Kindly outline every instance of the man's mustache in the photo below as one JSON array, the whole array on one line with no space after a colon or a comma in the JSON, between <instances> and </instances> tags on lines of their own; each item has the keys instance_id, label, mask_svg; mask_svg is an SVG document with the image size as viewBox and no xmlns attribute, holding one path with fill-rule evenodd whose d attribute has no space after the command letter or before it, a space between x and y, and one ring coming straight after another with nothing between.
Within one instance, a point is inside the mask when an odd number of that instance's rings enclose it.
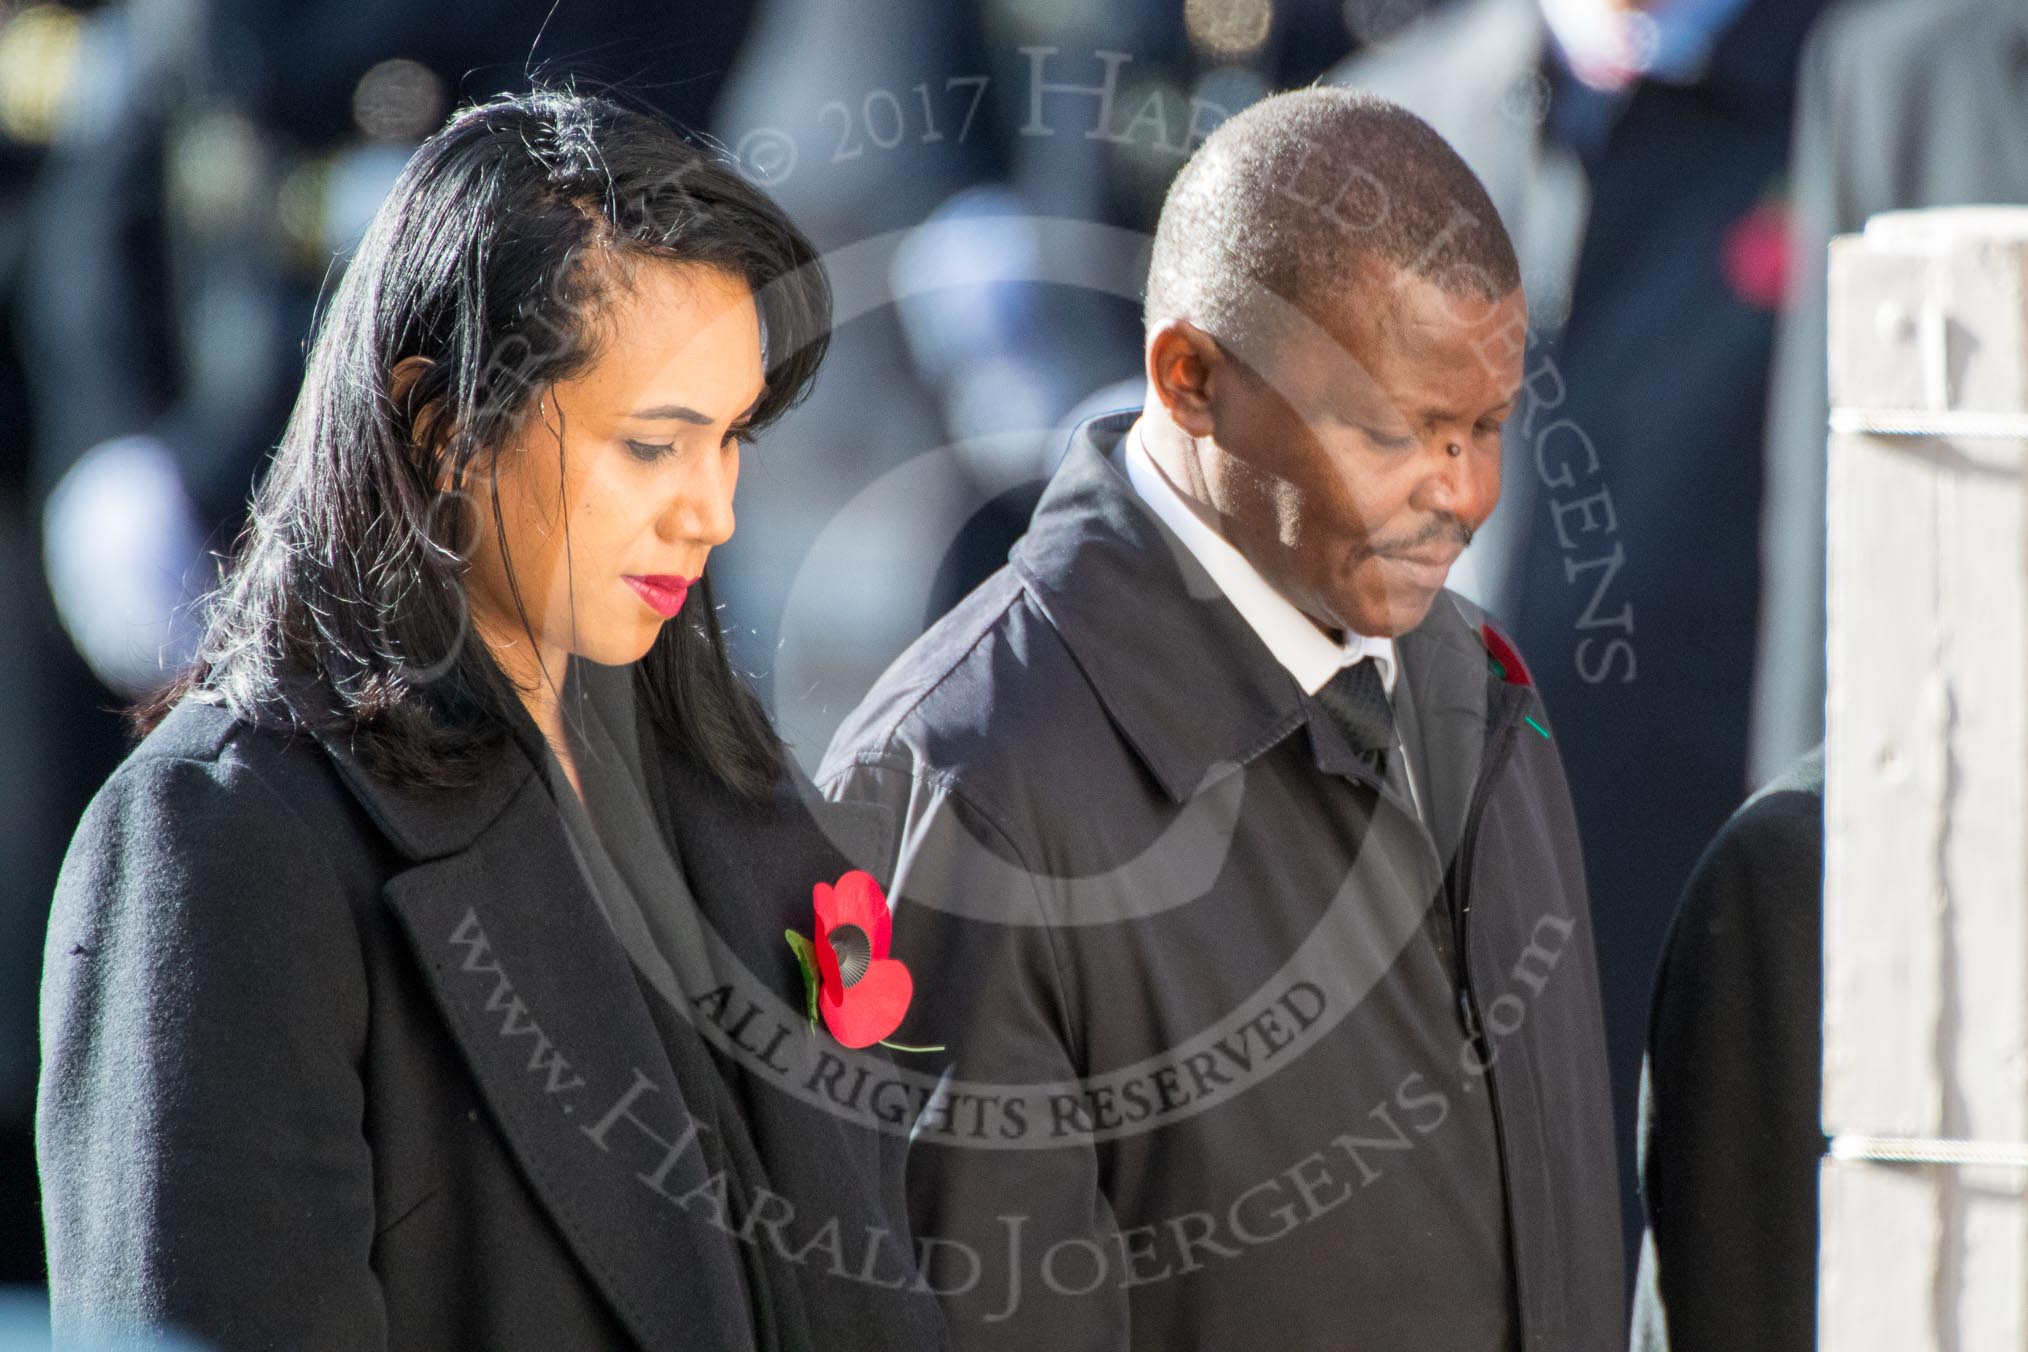
<instances>
[{"instance_id":1,"label":"man's mustache","mask_svg":"<svg viewBox=\"0 0 2028 1352\"><path fill-rule=\"evenodd\" d=\"M1435 518L1416 534L1392 539L1376 539L1369 542L1368 553L1386 555L1418 552L1433 544L1454 542L1461 550L1471 544L1475 534L1470 526L1455 516L1446 515Z\"/></svg>"}]
</instances>

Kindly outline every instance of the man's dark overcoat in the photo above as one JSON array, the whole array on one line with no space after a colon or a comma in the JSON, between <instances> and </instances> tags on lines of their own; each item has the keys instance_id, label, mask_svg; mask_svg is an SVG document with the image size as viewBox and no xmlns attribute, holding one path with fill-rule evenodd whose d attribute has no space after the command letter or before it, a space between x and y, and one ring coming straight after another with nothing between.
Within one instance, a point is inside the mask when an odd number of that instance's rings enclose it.
<instances>
[{"instance_id":1,"label":"man's dark overcoat","mask_svg":"<svg viewBox=\"0 0 2028 1352\"><path fill-rule=\"evenodd\" d=\"M1519 660L1461 598L1442 592L1419 628L1399 638L1396 706L1432 829L1297 683L1126 481L1119 458L1127 412L1083 424L1010 560L892 666L833 741L817 783L836 799L882 803L894 816L895 948L913 967L917 998L898 1040L947 1047L948 1092L918 1123L906 1172L917 1233L965 1244L983 1275L947 1302L960 1348L1279 1348L1611 1352L1625 1343L1617 1190L1592 938L1576 830L1550 724Z\"/></svg>"}]
</instances>

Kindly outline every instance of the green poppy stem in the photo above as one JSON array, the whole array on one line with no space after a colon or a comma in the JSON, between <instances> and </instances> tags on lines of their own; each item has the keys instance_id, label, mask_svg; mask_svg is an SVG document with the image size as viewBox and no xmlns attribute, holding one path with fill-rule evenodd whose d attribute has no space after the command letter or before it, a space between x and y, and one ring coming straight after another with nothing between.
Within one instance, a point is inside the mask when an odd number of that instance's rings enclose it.
<instances>
[{"instance_id":1,"label":"green poppy stem","mask_svg":"<svg viewBox=\"0 0 2028 1352\"><path fill-rule=\"evenodd\" d=\"M948 1049L943 1045L925 1046L913 1046L882 1039L878 1045L902 1052L919 1053L926 1053L941 1052Z\"/></svg>"}]
</instances>

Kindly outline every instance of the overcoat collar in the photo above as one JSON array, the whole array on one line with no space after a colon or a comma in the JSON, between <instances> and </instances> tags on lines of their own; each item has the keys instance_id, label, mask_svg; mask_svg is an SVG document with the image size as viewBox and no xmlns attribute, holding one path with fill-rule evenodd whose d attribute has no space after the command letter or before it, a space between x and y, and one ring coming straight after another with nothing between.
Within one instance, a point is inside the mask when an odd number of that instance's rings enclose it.
<instances>
[{"instance_id":1,"label":"overcoat collar","mask_svg":"<svg viewBox=\"0 0 2028 1352\"><path fill-rule=\"evenodd\" d=\"M518 797L531 787L539 794L542 787L534 781L535 767L518 743L504 747L487 773L469 788L447 791L400 785L373 774L357 754L349 736L341 732L321 732L317 735L349 788L378 827L404 858L417 864L463 851Z\"/></svg>"},{"instance_id":2,"label":"overcoat collar","mask_svg":"<svg viewBox=\"0 0 2028 1352\"><path fill-rule=\"evenodd\" d=\"M1308 722L1319 768L1363 776L1334 727L1261 641L1186 548L1133 492L1120 461L1122 439L1140 411L1125 409L1081 423L1010 561L1026 588L1062 637L1125 739L1173 801L1183 803L1223 766L1244 765ZM1460 598L1445 590L1419 627L1396 640L1403 674L1415 701L1431 772L1438 844L1448 858L1482 758L1494 685L1485 650Z\"/></svg>"},{"instance_id":3,"label":"overcoat collar","mask_svg":"<svg viewBox=\"0 0 2028 1352\"><path fill-rule=\"evenodd\" d=\"M533 723L518 708L519 720L489 771L468 790L438 791L401 788L368 770L343 735L319 735L340 776L406 863L383 888L459 1048L527 1179L578 1257L643 1348L666 1352L698 1346L700 1331L743 1328L748 1318L741 1277L719 1237L701 1233L708 1205L685 1208L672 1199L712 1184L699 1150L681 1148L690 1118L646 996L576 861L545 777ZM833 840L871 838L864 816L830 813L821 829L811 816L819 801L788 784L774 800L736 807L684 758L650 740L643 742L674 798L698 809L675 813L676 849L706 917L759 977L800 1001L800 977L781 937L775 893L837 876L848 864ZM809 1148L836 1156L842 1142L812 1139Z\"/></svg>"}]
</instances>

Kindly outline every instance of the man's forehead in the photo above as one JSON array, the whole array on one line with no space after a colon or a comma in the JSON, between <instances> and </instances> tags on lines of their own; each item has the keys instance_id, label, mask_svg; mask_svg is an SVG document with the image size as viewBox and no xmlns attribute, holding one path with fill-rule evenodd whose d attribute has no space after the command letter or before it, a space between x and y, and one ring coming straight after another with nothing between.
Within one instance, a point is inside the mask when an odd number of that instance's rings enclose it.
<instances>
[{"instance_id":1,"label":"man's forehead","mask_svg":"<svg viewBox=\"0 0 2028 1352\"><path fill-rule=\"evenodd\" d=\"M1495 385L1503 396L1519 388L1528 318L1525 296L1519 287L1491 301L1476 291L1450 289L1401 271L1381 281L1367 277L1347 284L1327 307L1322 307L1303 346L1353 380L1363 373L1382 380L1404 365L1436 372L1452 369L1460 379L1469 375L1473 385Z\"/></svg>"},{"instance_id":2,"label":"man's forehead","mask_svg":"<svg viewBox=\"0 0 2028 1352\"><path fill-rule=\"evenodd\" d=\"M1280 359L1275 364L1290 378L1332 396L1370 404L1382 401L1402 412L1438 420L1474 416L1517 398L1523 376L1519 335L1482 341L1470 333L1447 332L1442 334L1366 325L1364 332L1345 333L1320 325L1308 325L1279 345Z\"/></svg>"},{"instance_id":3,"label":"man's forehead","mask_svg":"<svg viewBox=\"0 0 2028 1352\"><path fill-rule=\"evenodd\" d=\"M1334 317L1344 315L1356 326L1405 343L1467 339L1519 323L1526 325L1527 309L1525 294L1519 285L1503 293L1489 294L1484 276L1464 267L1448 275L1428 276L1369 256L1361 260L1344 280L1329 289L1331 300L1323 312Z\"/></svg>"}]
</instances>

